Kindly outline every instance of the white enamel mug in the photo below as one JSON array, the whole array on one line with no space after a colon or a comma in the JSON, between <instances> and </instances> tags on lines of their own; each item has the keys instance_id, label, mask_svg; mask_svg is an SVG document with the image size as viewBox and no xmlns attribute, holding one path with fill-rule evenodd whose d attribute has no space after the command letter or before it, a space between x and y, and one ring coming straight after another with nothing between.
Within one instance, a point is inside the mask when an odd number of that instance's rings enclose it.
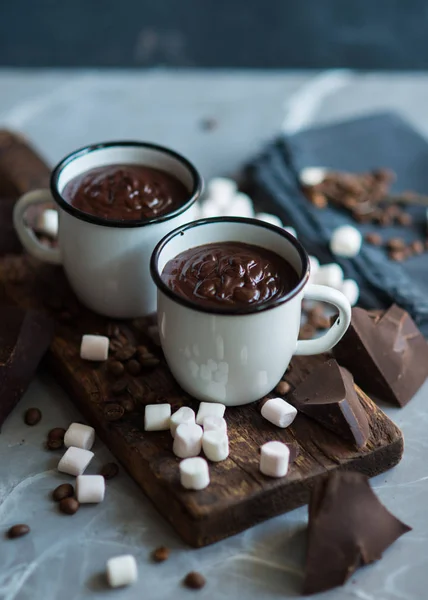
<instances>
[{"instance_id":1,"label":"white enamel mug","mask_svg":"<svg viewBox=\"0 0 428 600\"><path fill-rule=\"evenodd\" d=\"M202 192L203 183L199 173L189 161L174 151L153 144L140 142L112 142L85 147L67 156L53 170L49 189L32 191L21 197L15 206L14 215L14 226L23 245L28 252L43 261L55 264L62 264L72 287L81 302L94 311L113 318L133 318L153 313L156 309L156 290L149 273L150 256L157 242L167 233L176 227L193 220L196 213L194 204ZM189 191L188 200L176 210L154 218L139 221L106 219L85 213L66 202L62 194L67 183L75 177L91 169L112 164L139 164L163 170L177 177ZM30 206L54 201L59 214L59 248L53 249L41 244L33 232L25 223L25 212Z\"/></svg>"},{"instance_id":2,"label":"white enamel mug","mask_svg":"<svg viewBox=\"0 0 428 600\"><path fill-rule=\"evenodd\" d=\"M197 221L178 228L164 237L155 248L151 261L151 273L158 290L157 308L160 338L165 357L172 373L182 388L198 400L220 402L228 406L241 405L260 399L272 390L282 377L293 355L312 355L328 351L340 340L348 328L351 317L351 305L342 293L329 287L308 284L310 265L308 255L297 239L281 228L253 219L222 217ZM205 244L224 241L243 242L272 250L289 262L299 275L299 281L295 288L285 296L261 305L216 310L180 296L169 288L161 279L161 274L167 262L183 251ZM327 332L316 339L297 341L301 319L301 305L304 298L332 303L339 311L338 318Z\"/></svg>"}]
</instances>

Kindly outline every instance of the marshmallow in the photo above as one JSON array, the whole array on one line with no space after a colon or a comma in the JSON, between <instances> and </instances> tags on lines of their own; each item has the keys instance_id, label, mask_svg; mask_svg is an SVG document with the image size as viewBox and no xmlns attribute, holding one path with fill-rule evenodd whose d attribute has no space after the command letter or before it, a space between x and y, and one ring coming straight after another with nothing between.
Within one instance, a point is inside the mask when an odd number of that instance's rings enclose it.
<instances>
[{"instance_id":1,"label":"marshmallow","mask_svg":"<svg viewBox=\"0 0 428 600\"><path fill-rule=\"evenodd\" d=\"M103 501L105 493L105 478L101 475L81 475L76 478L76 497L79 503L98 503Z\"/></svg>"},{"instance_id":2,"label":"marshmallow","mask_svg":"<svg viewBox=\"0 0 428 600\"><path fill-rule=\"evenodd\" d=\"M209 430L204 432L202 440L202 448L207 459L213 462L217 462L225 460L229 455L229 442L227 434L218 430Z\"/></svg>"},{"instance_id":3,"label":"marshmallow","mask_svg":"<svg viewBox=\"0 0 428 600\"><path fill-rule=\"evenodd\" d=\"M312 284L316 280L318 271L320 267L319 261L316 257L312 256L309 256L310 268L310 273L309 280Z\"/></svg>"},{"instance_id":4,"label":"marshmallow","mask_svg":"<svg viewBox=\"0 0 428 600\"><path fill-rule=\"evenodd\" d=\"M78 423L72 423L67 430L64 437L64 444L67 448L72 446L87 450L91 449L94 443L95 439L95 431L92 427Z\"/></svg>"},{"instance_id":5,"label":"marshmallow","mask_svg":"<svg viewBox=\"0 0 428 600\"><path fill-rule=\"evenodd\" d=\"M35 229L38 233L43 234L52 238L56 238L58 235L58 225L59 227L58 211L53 209L46 209L39 215L36 222Z\"/></svg>"},{"instance_id":6,"label":"marshmallow","mask_svg":"<svg viewBox=\"0 0 428 600\"><path fill-rule=\"evenodd\" d=\"M219 431L227 435L227 424L224 418L213 415L204 418L202 425L204 429L204 432L211 431Z\"/></svg>"},{"instance_id":7,"label":"marshmallow","mask_svg":"<svg viewBox=\"0 0 428 600\"><path fill-rule=\"evenodd\" d=\"M218 403L204 402L200 402L199 408L196 419L196 424L202 425L205 418L209 416L214 416L223 417L225 412L225 405Z\"/></svg>"},{"instance_id":8,"label":"marshmallow","mask_svg":"<svg viewBox=\"0 0 428 600\"><path fill-rule=\"evenodd\" d=\"M313 283L324 285L337 289L341 289L343 281L343 271L341 267L336 263L331 263L326 265L320 266L316 275Z\"/></svg>"},{"instance_id":9,"label":"marshmallow","mask_svg":"<svg viewBox=\"0 0 428 600\"><path fill-rule=\"evenodd\" d=\"M177 428L180 424L186 423L191 424L195 424L195 413L190 407L183 406L176 411L170 418L170 428L172 437L175 437L175 433Z\"/></svg>"},{"instance_id":10,"label":"marshmallow","mask_svg":"<svg viewBox=\"0 0 428 600\"><path fill-rule=\"evenodd\" d=\"M278 427L285 428L289 426L294 420L297 414L296 408L281 398L278 397L269 399L264 403L261 409L261 414L264 418Z\"/></svg>"},{"instance_id":11,"label":"marshmallow","mask_svg":"<svg viewBox=\"0 0 428 600\"><path fill-rule=\"evenodd\" d=\"M104 361L108 358L109 344L109 338L105 336L97 335L83 335L82 338L80 350L80 357L85 360L94 361Z\"/></svg>"},{"instance_id":12,"label":"marshmallow","mask_svg":"<svg viewBox=\"0 0 428 600\"><path fill-rule=\"evenodd\" d=\"M180 478L181 484L185 489L196 490L201 490L207 487L210 483L209 470L207 461L201 457L194 457L192 458L188 458L180 462L179 468L180 470Z\"/></svg>"},{"instance_id":13,"label":"marshmallow","mask_svg":"<svg viewBox=\"0 0 428 600\"><path fill-rule=\"evenodd\" d=\"M138 575L136 560L132 555L122 555L110 559L107 561L106 570L107 580L110 586L114 588L129 585L137 581Z\"/></svg>"},{"instance_id":14,"label":"marshmallow","mask_svg":"<svg viewBox=\"0 0 428 600\"><path fill-rule=\"evenodd\" d=\"M260 470L262 473L271 477L282 477L286 475L288 471L290 451L286 444L277 441L266 442L261 448L260 459Z\"/></svg>"},{"instance_id":15,"label":"marshmallow","mask_svg":"<svg viewBox=\"0 0 428 600\"><path fill-rule=\"evenodd\" d=\"M302 185L309 186L313 186L318 185L323 182L326 177L327 173L327 169L320 167L306 167L301 170L299 174L299 180Z\"/></svg>"},{"instance_id":16,"label":"marshmallow","mask_svg":"<svg viewBox=\"0 0 428 600\"><path fill-rule=\"evenodd\" d=\"M171 408L170 404L165 403L163 404L157 404L147 405L145 409L144 426L145 431L162 431L170 429Z\"/></svg>"},{"instance_id":17,"label":"marshmallow","mask_svg":"<svg viewBox=\"0 0 428 600\"><path fill-rule=\"evenodd\" d=\"M280 218L274 215L267 213L262 213L256 213L255 218L262 221L282 228L283 226L282 222Z\"/></svg>"},{"instance_id":18,"label":"marshmallow","mask_svg":"<svg viewBox=\"0 0 428 600\"><path fill-rule=\"evenodd\" d=\"M216 202L210 198L208 198L203 202L201 206L200 213L201 218L207 218L216 217L220 216L221 212L220 208Z\"/></svg>"},{"instance_id":19,"label":"marshmallow","mask_svg":"<svg viewBox=\"0 0 428 600\"><path fill-rule=\"evenodd\" d=\"M351 258L357 256L360 251L362 242L362 236L358 229L350 225L345 225L335 229L332 234L330 241L330 248L334 255Z\"/></svg>"},{"instance_id":20,"label":"marshmallow","mask_svg":"<svg viewBox=\"0 0 428 600\"><path fill-rule=\"evenodd\" d=\"M180 458L194 457L201 453L203 430L199 425L190 423L184 423L177 426L175 433L173 448L173 453Z\"/></svg>"},{"instance_id":21,"label":"marshmallow","mask_svg":"<svg viewBox=\"0 0 428 600\"><path fill-rule=\"evenodd\" d=\"M340 291L343 293L353 307L357 303L359 296L360 292L359 287L356 281L352 279L347 279L343 281Z\"/></svg>"},{"instance_id":22,"label":"marshmallow","mask_svg":"<svg viewBox=\"0 0 428 600\"><path fill-rule=\"evenodd\" d=\"M229 204L223 208L222 214L225 216L232 216L252 218L254 217L254 207L252 201L249 196L243 193L238 193L232 197Z\"/></svg>"},{"instance_id":23,"label":"marshmallow","mask_svg":"<svg viewBox=\"0 0 428 600\"><path fill-rule=\"evenodd\" d=\"M236 182L231 179L218 177L219 178L214 178L208 182L207 187L208 197L214 200L218 207L227 207L232 201L233 196L237 193L237 186Z\"/></svg>"},{"instance_id":24,"label":"marshmallow","mask_svg":"<svg viewBox=\"0 0 428 600\"><path fill-rule=\"evenodd\" d=\"M297 238L297 234L295 229L293 227L289 226L285 227L284 228L285 232L286 231L294 237Z\"/></svg>"},{"instance_id":25,"label":"marshmallow","mask_svg":"<svg viewBox=\"0 0 428 600\"><path fill-rule=\"evenodd\" d=\"M58 471L75 476L82 475L94 456L94 453L88 450L75 447L69 447L58 463Z\"/></svg>"}]
</instances>

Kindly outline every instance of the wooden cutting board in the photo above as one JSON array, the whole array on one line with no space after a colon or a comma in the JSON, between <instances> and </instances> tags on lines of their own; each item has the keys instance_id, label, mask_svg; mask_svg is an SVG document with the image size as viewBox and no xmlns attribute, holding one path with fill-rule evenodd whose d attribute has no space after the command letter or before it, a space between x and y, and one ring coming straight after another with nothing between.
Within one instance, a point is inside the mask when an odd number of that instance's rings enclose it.
<instances>
[{"instance_id":1,"label":"wooden cutting board","mask_svg":"<svg viewBox=\"0 0 428 600\"><path fill-rule=\"evenodd\" d=\"M357 392L370 421L370 439L365 449L357 450L304 415L299 414L291 427L282 431L261 418L258 403L227 410L225 417L228 423L230 455L226 461L210 465L211 485L201 492L184 491L179 482L178 459L172 454L172 439L169 432L143 432L144 405L159 402L170 402L174 409L185 404L197 409L198 403L184 393L174 381L163 359L161 350L150 341L147 331L152 319L115 322L96 315L80 305L71 292L60 268L44 265L25 255L0 258L0 300L24 307L42 308L55 318L56 332L49 358L52 370L69 394L71 399L117 458L184 540L193 546L200 547L237 533L259 522L307 503L311 489L316 480L333 469L351 469L373 476L391 468L399 462L403 449L402 433L358 387ZM112 334L115 330L116 339L127 344L146 344L161 360L160 366L153 371L137 376L126 374L119 379L123 382L123 392L115 394L116 379L107 372L106 364L93 364L80 360L79 353L81 335L88 333ZM0 187L15 195L46 182L46 165L19 139L4 149L0 133ZM297 455L286 478L272 480L259 472L259 448L263 443L273 439L293 445ZM288 379L294 387L322 358L297 357L293 361ZM119 421L110 422L105 418L111 403L121 404L129 409ZM26 172L28 163L33 171Z\"/></svg>"}]
</instances>

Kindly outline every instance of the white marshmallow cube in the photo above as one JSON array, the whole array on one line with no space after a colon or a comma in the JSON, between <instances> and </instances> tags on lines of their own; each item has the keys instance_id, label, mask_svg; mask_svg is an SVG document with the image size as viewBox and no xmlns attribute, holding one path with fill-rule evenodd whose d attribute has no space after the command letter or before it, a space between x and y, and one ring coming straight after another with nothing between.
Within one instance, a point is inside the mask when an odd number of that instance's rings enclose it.
<instances>
[{"instance_id":1,"label":"white marshmallow cube","mask_svg":"<svg viewBox=\"0 0 428 600\"><path fill-rule=\"evenodd\" d=\"M246 194L242 193L238 193L232 197L229 204L223 208L222 214L225 216L232 216L252 218L254 217L254 207L251 199Z\"/></svg>"},{"instance_id":2,"label":"white marshmallow cube","mask_svg":"<svg viewBox=\"0 0 428 600\"><path fill-rule=\"evenodd\" d=\"M58 237L58 228L59 226L58 211L53 209L45 209L38 217L36 223L35 228L38 233L43 234L49 237L54 238Z\"/></svg>"},{"instance_id":3,"label":"white marshmallow cube","mask_svg":"<svg viewBox=\"0 0 428 600\"><path fill-rule=\"evenodd\" d=\"M94 361L104 361L108 359L109 343L109 337L98 335L91 335L87 334L82 336L80 351L80 357L85 360Z\"/></svg>"},{"instance_id":4,"label":"white marshmallow cube","mask_svg":"<svg viewBox=\"0 0 428 600\"><path fill-rule=\"evenodd\" d=\"M201 457L194 457L192 458L188 458L180 462L179 468L180 470L180 478L181 484L185 489L194 490L201 490L207 487L210 483L209 470L207 461Z\"/></svg>"},{"instance_id":5,"label":"white marshmallow cube","mask_svg":"<svg viewBox=\"0 0 428 600\"><path fill-rule=\"evenodd\" d=\"M76 478L76 498L80 504L89 503L98 503L104 501L105 489L105 478L101 475L81 475Z\"/></svg>"},{"instance_id":6,"label":"white marshmallow cube","mask_svg":"<svg viewBox=\"0 0 428 600\"><path fill-rule=\"evenodd\" d=\"M237 193L237 185L235 181L228 178L218 177L212 179L208 182L207 187L208 197L213 200L220 207L227 207L232 200L233 196Z\"/></svg>"},{"instance_id":7,"label":"white marshmallow cube","mask_svg":"<svg viewBox=\"0 0 428 600\"><path fill-rule=\"evenodd\" d=\"M94 443L95 439L95 432L94 428L80 423L72 423L67 430L64 437L64 444L67 448L72 446L80 448L87 450L91 449Z\"/></svg>"},{"instance_id":8,"label":"white marshmallow cube","mask_svg":"<svg viewBox=\"0 0 428 600\"><path fill-rule=\"evenodd\" d=\"M121 587L135 583L138 577L138 572L135 558L131 555L122 555L110 559L107 561L106 570L107 580L110 586L114 588Z\"/></svg>"},{"instance_id":9,"label":"white marshmallow cube","mask_svg":"<svg viewBox=\"0 0 428 600\"><path fill-rule=\"evenodd\" d=\"M267 420L273 424L281 428L286 428L293 422L297 414L296 408L281 398L278 397L269 399L264 403L261 409L261 415Z\"/></svg>"},{"instance_id":10,"label":"white marshmallow cube","mask_svg":"<svg viewBox=\"0 0 428 600\"><path fill-rule=\"evenodd\" d=\"M213 415L204 418L202 425L204 429L204 432L211 431L219 431L227 435L227 424L224 418Z\"/></svg>"},{"instance_id":11,"label":"white marshmallow cube","mask_svg":"<svg viewBox=\"0 0 428 600\"><path fill-rule=\"evenodd\" d=\"M283 224L280 218L274 215L267 213L262 213L256 213L255 218L262 221L282 228Z\"/></svg>"},{"instance_id":12,"label":"white marshmallow cube","mask_svg":"<svg viewBox=\"0 0 428 600\"><path fill-rule=\"evenodd\" d=\"M75 476L82 475L94 456L94 453L88 450L75 447L69 447L60 460L57 467L58 471Z\"/></svg>"},{"instance_id":13,"label":"white marshmallow cube","mask_svg":"<svg viewBox=\"0 0 428 600\"><path fill-rule=\"evenodd\" d=\"M318 185L322 183L326 177L327 173L327 169L320 167L306 167L301 170L299 174L299 180L302 185L309 186L313 186Z\"/></svg>"},{"instance_id":14,"label":"white marshmallow cube","mask_svg":"<svg viewBox=\"0 0 428 600\"><path fill-rule=\"evenodd\" d=\"M277 441L266 442L261 448L260 459L260 470L262 473L271 477L282 477L286 475L288 471L290 452L286 444Z\"/></svg>"},{"instance_id":15,"label":"white marshmallow cube","mask_svg":"<svg viewBox=\"0 0 428 600\"><path fill-rule=\"evenodd\" d=\"M183 406L173 413L170 419L170 429L172 437L175 437L175 433L178 426L184 423L191 424L195 424L195 412L189 407Z\"/></svg>"},{"instance_id":16,"label":"white marshmallow cube","mask_svg":"<svg viewBox=\"0 0 428 600\"><path fill-rule=\"evenodd\" d=\"M314 279L313 283L324 285L337 289L341 289L343 281L344 274L342 268L336 263L331 263L319 267L318 271Z\"/></svg>"},{"instance_id":17,"label":"white marshmallow cube","mask_svg":"<svg viewBox=\"0 0 428 600\"><path fill-rule=\"evenodd\" d=\"M352 279L347 279L343 281L342 288L341 286L340 290L345 296L353 307L356 304L359 298L360 290L358 285L356 281Z\"/></svg>"},{"instance_id":18,"label":"white marshmallow cube","mask_svg":"<svg viewBox=\"0 0 428 600\"><path fill-rule=\"evenodd\" d=\"M345 225L335 229L332 234L330 241L330 248L334 255L351 258L357 256L360 251L362 242L362 236L359 230L351 225Z\"/></svg>"},{"instance_id":19,"label":"white marshmallow cube","mask_svg":"<svg viewBox=\"0 0 428 600\"><path fill-rule=\"evenodd\" d=\"M226 406L220 403L200 402L199 408L196 419L196 423L203 426L204 419L209 416L223 417L225 412Z\"/></svg>"},{"instance_id":20,"label":"white marshmallow cube","mask_svg":"<svg viewBox=\"0 0 428 600\"><path fill-rule=\"evenodd\" d=\"M167 403L159 404L147 405L145 409L144 426L145 431L162 431L170 429L171 405Z\"/></svg>"},{"instance_id":21,"label":"white marshmallow cube","mask_svg":"<svg viewBox=\"0 0 428 600\"><path fill-rule=\"evenodd\" d=\"M204 432L202 440L202 448L207 459L213 462L217 462L225 460L229 455L229 442L227 434L218 430L210 430Z\"/></svg>"},{"instance_id":22,"label":"white marshmallow cube","mask_svg":"<svg viewBox=\"0 0 428 600\"><path fill-rule=\"evenodd\" d=\"M294 228L290 226L287 226L283 228L286 231L291 235L296 238L297 238L297 234L295 229Z\"/></svg>"},{"instance_id":23,"label":"white marshmallow cube","mask_svg":"<svg viewBox=\"0 0 428 600\"><path fill-rule=\"evenodd\" d=\"M202 445L202 441L203 431L202 427L196 424L188 423L184 423L177 426L175 433L173 448L173 452L177 457L182 458L194 457L201 453Z\"/></svg>"}]
</instances>

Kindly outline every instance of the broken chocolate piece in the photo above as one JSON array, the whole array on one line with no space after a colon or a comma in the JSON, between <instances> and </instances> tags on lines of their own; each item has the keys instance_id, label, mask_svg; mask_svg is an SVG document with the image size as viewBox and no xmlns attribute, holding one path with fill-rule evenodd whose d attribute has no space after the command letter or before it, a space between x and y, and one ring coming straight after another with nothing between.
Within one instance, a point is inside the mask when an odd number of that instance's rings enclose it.
<instances>
[{"instance_id":1,"label":"broken chocolate piece","mask_svg":"<svg viewBox=\"0 0 428 600\"><path fill-rule=\"evenodd\" d=\"M314 486L309 506L308 545L306 563L306 573L303 593L308 595L325 591L345 583L360 565L367 564L381 558L383 552L402 535L412 529L390 513L380 502L370 487L367 477L361 474L352 472L334 472Z\"/></svg>"},{"instance_id":2,"label":"broken chocolate piece","mask_svg":"<svg viewBox=\"0 0 428 600\"><path fill-rule=\"evenodd\" d=\"M341 368L335 360L328 360L313 370L297 387L287 399L297 410L316 420L325 427L344 439L352 442L359 448L363 447L368 441L370 430L367 416L356 393L352 376L347 369Z\"/></svg>"},{"instance_id":3,"label":"broken chocolate piece","mask_svg":"<svg viewBox=\"0 0 428 600\"><path fill-rule=\"evenodd\" d=\"M20 308L3 306L1 310L2 316L0 323L0 427L26 390L35 373L39 363L49 346L53 335L53 321L43 313L35 310L26 311Z\"/></svg>"},{"instance_id":4,"label":"broken chocolate piece","mask_svg":"<svg viewBox=\"0 0 428 600\"><path fill-rule=\"evenodd\" d=\"M353 308L351 324L346 334L332 352L339 363L350 370L357 384L366 392L387 401L403 406L407 404L428 377L428 344L408 313L396 305L392 305L388 310L382 313L368 312L361 308Z\"/></svg>"}]
</instances>

